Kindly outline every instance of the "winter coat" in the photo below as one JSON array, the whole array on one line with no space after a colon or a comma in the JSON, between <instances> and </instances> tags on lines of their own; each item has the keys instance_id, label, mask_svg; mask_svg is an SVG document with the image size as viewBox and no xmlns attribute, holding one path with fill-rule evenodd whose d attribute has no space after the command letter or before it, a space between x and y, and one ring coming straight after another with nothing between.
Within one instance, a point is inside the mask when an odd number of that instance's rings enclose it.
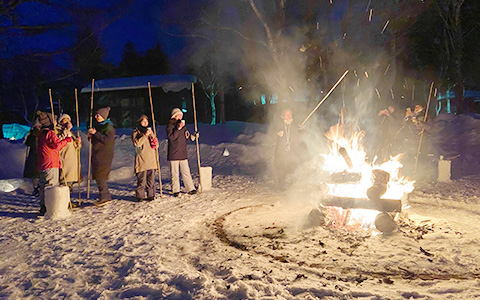
<instances>
[{"instance_id":1,"label":"winter coat","mask_svg":"<svg viewBox=\"0 0 480 300\"><path fill-rule=\"evenodd\" d=\"M79 160L77 152L81 147L80 141L73 135L71 131L65 128L61 128L61 132L58 137L62 140L68 137L72 137L72 141L68 142L66 146L59 151L62 167L62 172L60 180L67 182L78 182L79 180L78 176L79 172Z\"/></svg>"},{"instance_id":2,"label":"winter coat","mask_svg":"<svg viewBox=\"0 0 480 300\"><path fill-rule=\"evenodd\" d=\"M100 123L95 121L94 126L97 132L91 137L92 147L92 179L107 179L110 172L114 154L115 136L115 129L112 122L108 119Z\"/></svg>"},{"instance_id":3,"label":"winter coat","mask_svg":"<svg viewBox=\"0 0 480 300\"><path fill-rule=\"evenodd\" d=\"M298 127L295 123L287 124L283 121L276 126L275 134L280 131L283 131L283 136L276 135L277 140L276 144L275 153L275 163L284 164L297 164L300 159L305 156L302 150L300 136Z\"/></svg>"},{"instance_id":4,"label":"winter coat","mask_svg":"<svg viewBox=\"0 0 480 300\"><path fill-rule=\"evenodd\" d=\"M25 146L27 146L27 152L28 150L27 157L25 163L23 177L26 178L35 178L38 176L37 167L37 136L40 130L32 128L27 136L25 140Z\"/></svg>"},{"instance_id":5,"label":"winter coat","mask_svg":"<svg viewBox=\"0 0 480 300\"><path fill-rule=\"evenodd\" d=\"M172 118L167 125L166 132L168 140L168 149L167 158L169 161L178 160L184 160L188 158L187 151L186 142L190 135L185 126L179 130L177 126L179 121Z\"/></svg>"},{"instance_id":6,"label":"winter coat","mask_svg":"<svg viewBox=\"0 0 480 300\"><path fill-rule=\"evenodd\" d=\"M42 128L39 134L37 141L37 170L41 171L53 168L60 168L61 166L60 158L59 154L59 150L63 148L66 144L72 140L70 136L61 141L52 129L46 128Z\"/></svg>"},{"instance_id":7,"label":"winter coat","mask_svg":"<svg viewBox=\"0 0 480 300\"><path fill-rule=\"evenodd\" d=\"M145 130L141 130L144 128L138 127L134 129L132 136L132 141L135 148L135 157L134 170L135 174L144 171L153 169L157 169L156 149L158 142L156 137L150 136L145 135Z\"/></svg>"}]
</instances>

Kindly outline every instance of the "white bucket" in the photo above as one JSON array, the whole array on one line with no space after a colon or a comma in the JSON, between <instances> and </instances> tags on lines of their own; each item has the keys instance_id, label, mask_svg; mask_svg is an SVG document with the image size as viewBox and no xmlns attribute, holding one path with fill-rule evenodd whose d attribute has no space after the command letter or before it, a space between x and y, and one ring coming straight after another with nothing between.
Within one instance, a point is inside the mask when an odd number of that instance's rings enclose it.
<instances>
[{"instance_id":1,"label":"white bucket","mask_svg":"<svg viewBox=\"0 0 480 300\"><path fill-rule=\"evenodd\" d=\"M71 212L69 209L70 195L70 191L68 186L46 186L45 189L45 200L46 212L45 217L49 219L60 219L65 218L71 216Z\"/></svg>"},{"instance_id":2,"label":"white bucket","mask_svg":"<svg viewBox=\"0 0 480 300\"><path fill-rule=\"evenodd\" d=\"M210 190L212 186L212 167L200 167L200 183L201 189L200 189L202 192Z\"/></svg>"},{"instance_id":3,"label":"white bucket","mask_svg":"<svg viewBox=\"0 0 480 300\"><path fill-rule=\"evenodd\" d=\"M449 160L444 160L442 155L441 157L440 155L440 159L438 162L438 176L437 181L440 182L449 182L451 179L451 161Z\"/></svg>"}]
</instances>

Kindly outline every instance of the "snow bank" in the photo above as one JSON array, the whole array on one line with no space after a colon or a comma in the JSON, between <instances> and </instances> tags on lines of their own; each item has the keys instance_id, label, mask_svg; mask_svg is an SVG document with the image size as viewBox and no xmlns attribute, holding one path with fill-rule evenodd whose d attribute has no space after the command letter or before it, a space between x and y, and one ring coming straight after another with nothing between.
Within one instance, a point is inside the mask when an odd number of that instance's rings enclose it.
<instances>
[{"instance_id":1,"label":"snow bank","mask_svg":"<svg viewBox=\"0 0 480 300\"><path fill-rule=\"evenodd\" d=\"M441 114L431 121L432 125L426 132L427 140L436 150L438 155L442 155L447 159L452 159L452 179L472 175L476 175L480 174L480 161L478 158L480 155L480 115L476 114L453 115L449 114Z\"/></svg>"},{"instance_id":2,"label":"snow bank","mask_svg":"<svg viewBox=\"0 0 480 300\"><path fill-rule=\"evenodd\" d=\"M12 142L4 139L0 139L0 152L1 156L0 161L0 179L17 178L23 178L23 172L26 155L26 151L27 147L23 144L19 142Z\"/></svg>"}]
</instances>

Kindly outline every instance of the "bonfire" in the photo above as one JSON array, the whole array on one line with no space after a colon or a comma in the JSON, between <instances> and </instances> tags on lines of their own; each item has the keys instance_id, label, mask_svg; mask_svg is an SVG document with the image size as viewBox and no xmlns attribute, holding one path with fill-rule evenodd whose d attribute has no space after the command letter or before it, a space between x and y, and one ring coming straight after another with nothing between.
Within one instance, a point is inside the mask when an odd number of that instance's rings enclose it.
<instances>
[{"instance_id":1,"label":"bonfire","mask_svg":"<svg viewBox=\"0 0 480 300\"><path fill-rule=\"evenodd\" d=\"M329 154L322 155L324 159L322 169L328 172L329 176L325 183L328 188L326 196L322 197L320 208L311 213L310 217L323 219L323 223L328 226L350 230L358 229L369 230L377 230L381 232L392 232L396 226L395 220L400 212L406 208L408 195L414 190L414 182L402 176L400 171L403 166L400 161L402 155L397 155L380 164L376 164L376 157L372 162L368 162L366 152L361 142L365 132L357 128L352 130L350 134L346 133L344 122L342 117L340 122L330 128L326 135L330 150Z\"/></svg>"}]
</instances>

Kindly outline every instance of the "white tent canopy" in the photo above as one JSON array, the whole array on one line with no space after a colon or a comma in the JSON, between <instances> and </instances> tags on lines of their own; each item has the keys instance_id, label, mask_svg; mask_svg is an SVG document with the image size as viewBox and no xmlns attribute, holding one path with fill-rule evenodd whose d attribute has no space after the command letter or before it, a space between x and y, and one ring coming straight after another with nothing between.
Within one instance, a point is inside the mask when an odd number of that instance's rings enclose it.
<instances>
[{"instance_id":1,"label":"white tent canopy","mask_svg":"<svg viewBox=\"0 0 480 300\"><path fill-rule=\"evenodd\" d=\"M175 92L185 89L191 89L192 82L196 83L197 79L195 76L189 75L153 75L149 76L129 77L123 78L103 79L94 82L94 92L122 90L137 89L148 88L148 83L149 81L152 88L161 87L164 91L166 93L170 91ZM91 92L91 84L81 89L81 93L87 93Z\"/></svg>"}]
</instances>

